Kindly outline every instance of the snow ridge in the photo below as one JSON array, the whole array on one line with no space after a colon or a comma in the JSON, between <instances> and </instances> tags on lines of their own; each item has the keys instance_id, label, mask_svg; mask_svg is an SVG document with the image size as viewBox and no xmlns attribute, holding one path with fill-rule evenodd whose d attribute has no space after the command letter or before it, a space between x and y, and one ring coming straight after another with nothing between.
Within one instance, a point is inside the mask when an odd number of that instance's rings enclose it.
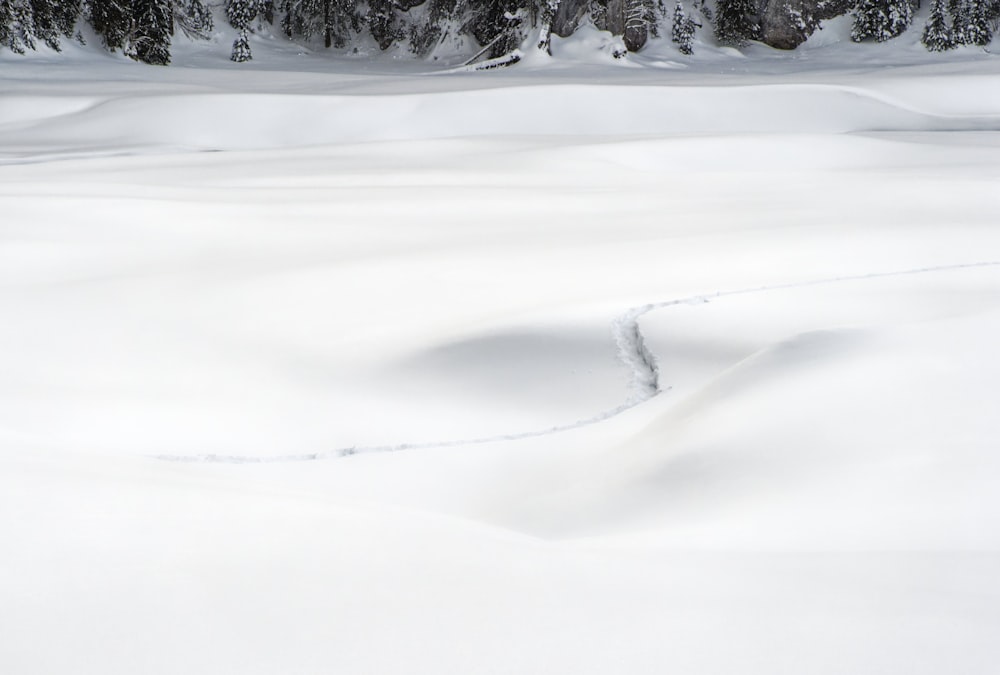
<instances>
[{"instance_id":1,"label":"snow ridge","mask_svg":"<svg viewBox=\"0 0 1000 675\"><path fill-rule=\"evenodd\" d=\"M152 458L174 462L198 462L240 464L307 461L338 458L367 453L464 446L517 440L559 433L592 425L614 417L651 399L661 393L660 376L656 358L646 346L639 324L639 319L649 312L683 304L703 304L717 298L780 290L930 273L1000 266L1000 261L983 261L979 262L940 265L913 269L840 276L819 279L720 291L631 307L612 322L612 332L618 348L618 358L629 371L631 395L622 405L574 422L547 428L485 437L388 445L354 446L311 453L268 456L255 456L212 454L184 455L156 455Z\"/></svg>"}]
</instances>

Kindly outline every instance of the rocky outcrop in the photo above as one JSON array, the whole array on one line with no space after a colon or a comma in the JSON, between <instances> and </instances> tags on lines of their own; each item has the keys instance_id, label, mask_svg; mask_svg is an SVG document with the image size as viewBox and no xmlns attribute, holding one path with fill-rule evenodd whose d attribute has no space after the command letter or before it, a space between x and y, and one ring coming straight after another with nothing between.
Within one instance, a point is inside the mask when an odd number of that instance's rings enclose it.
<instances>
[{"instance_id":1,"label":"rocky outcrop","mask_svg":"<svg viewBox=\"0 0 1000 675\"><path fill-rule=\"evenodd\" d=\"M650 0L599 0L595 4L594 25L600 30L605 30L616 36L622 36L624 44L628 51L634 52L640 50L646 43L649 37L649 21L652 14L646 4ZM566 2L574 2L578 0L562 0Z\"/></svg>"},{"instance_id":2,"label":"rocky outcrop","mask_svg":"<svg viewBox=\"0 0 1000 675\"><path fill-rule=\"evenodd\" d=\"M554 15L552 23L552 32L557 35L564 38L570 36L575 32L584 18L587 14L589 4L589 0L561 0Z\"/></svg>"},{"instance_id":3,"label":"rocky outcrop","mask_svg":"<svg viewBox=\"0 0 1000 675\"><path fill-rule=\"evenodd\" d=\"M766 0L760 16L760 40L769 46L780 49L794 49L805 41L820 25L821 21L843 15L854 7L854 0Z\"/></svg>"}]
</instances>

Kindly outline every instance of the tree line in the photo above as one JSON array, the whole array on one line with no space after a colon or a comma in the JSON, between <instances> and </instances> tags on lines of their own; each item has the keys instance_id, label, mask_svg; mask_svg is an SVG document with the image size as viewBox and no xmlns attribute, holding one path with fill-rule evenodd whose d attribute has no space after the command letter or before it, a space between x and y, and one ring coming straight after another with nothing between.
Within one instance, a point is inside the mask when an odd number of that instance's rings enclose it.
<instances>
[{"instance_id":1,"label":"tree line","mask_svg":"<svg viewBox=\"0 0 1000 675\"><path fill-rule=\"evenodd\" d=\"M471 56L469 62L488 66L515 63L522 48L547 49L552 33L566 37L585 21L622 37L623 53L641 49L649 38L667 34L682 54L692 54L697 30L708 30L718 44L740 47L762 38L762 18L767 0L677 0L671 9L663 0L226 0L212 8L202 0L0 0L0 44L19 54L42 44L59 51L63 39L83 40L78 26L86 21L106 49L121 52L138 61L158 65L169 64L171 41L179 32L191 38L209 38L214 30L213 9L224 10L225 20L237 31L230 58L238 63L253 58L249 35L266 27L283 32L289 39L341 49L366 40L384 50L400 45L416 57L426 57L446 44L463 47ZM930 15L922 30L922 42L930 51L943 51L962 45L986 45L991 41L1000 20L1000 0L931 0ZM844 10L853 12L852 40L882 42L897 37L912 26L917 0L849 0ZM779 16L805 39L820 23L814 10L828 0L800 0L779 6L788 16Z\"/></svg>"}]
</instances>

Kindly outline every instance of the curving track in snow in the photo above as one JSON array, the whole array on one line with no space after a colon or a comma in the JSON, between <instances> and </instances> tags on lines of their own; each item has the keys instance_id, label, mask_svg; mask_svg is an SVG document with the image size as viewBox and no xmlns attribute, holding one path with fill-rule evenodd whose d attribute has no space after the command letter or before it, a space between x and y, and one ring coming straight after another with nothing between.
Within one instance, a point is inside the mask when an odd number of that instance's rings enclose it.
<instances>
[{"instance_id":1,"label":"curving track in snow","mask_svg":"<svg viewBox=\"0 0 1000 675\"><path fill-rule=\"evenodd\" d=\"M473 445L516 440L549 435L593 425L616 416L653 398L661 392L660 375L655 355L647 348L639 324L640 317L650 312L677 305L706 303L718 298L780 290L958 270L1000 266L1000 261L981 261L910 269L831 277L804 281L727 290L651 303L630 308L612 322L612 331L618 350L618 358L629 371L631 396L619 406L570 423L547 428L490 436L440 441L364 446L354 446L312 453L268 456L251 456L226 454L170 455L154 455L156 459L175 462L201 462L239 464L310 461L346 457L357 454Z\"/></svg>"}]
</instances>

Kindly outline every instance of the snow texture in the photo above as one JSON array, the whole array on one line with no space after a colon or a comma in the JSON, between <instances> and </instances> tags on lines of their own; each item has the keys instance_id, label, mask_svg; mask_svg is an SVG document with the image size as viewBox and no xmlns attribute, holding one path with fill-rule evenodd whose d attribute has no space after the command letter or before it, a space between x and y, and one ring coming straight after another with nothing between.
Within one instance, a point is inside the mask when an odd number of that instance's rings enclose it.
<instances>
[{"instance_id":1,"label":"snow texture","mask_svg":"<svg viewBox=\"0 0 1000 675\"><path fill-rule=\"evenodd\" d=\"M1000 468L996 346L1000 332L1000 134L1000 73L994 55L967 46L930 55L913 29L884 45L846 43L850 19L816 32L790 59L754 44L741 53L695 40L694 54L682 57L667 37L619 60L613 38L584 25L572 41L551 37L551 56L532 49L512 68L474 72L457 62L305 58L286 43L251 33L252 61L229 62L232 31L200 43L175 35L168 69L65 43L63 53L0 54L0 585L0 672L16 674L487 673L992 674L1000 654Z\"/></svg>"}]
</instances>

